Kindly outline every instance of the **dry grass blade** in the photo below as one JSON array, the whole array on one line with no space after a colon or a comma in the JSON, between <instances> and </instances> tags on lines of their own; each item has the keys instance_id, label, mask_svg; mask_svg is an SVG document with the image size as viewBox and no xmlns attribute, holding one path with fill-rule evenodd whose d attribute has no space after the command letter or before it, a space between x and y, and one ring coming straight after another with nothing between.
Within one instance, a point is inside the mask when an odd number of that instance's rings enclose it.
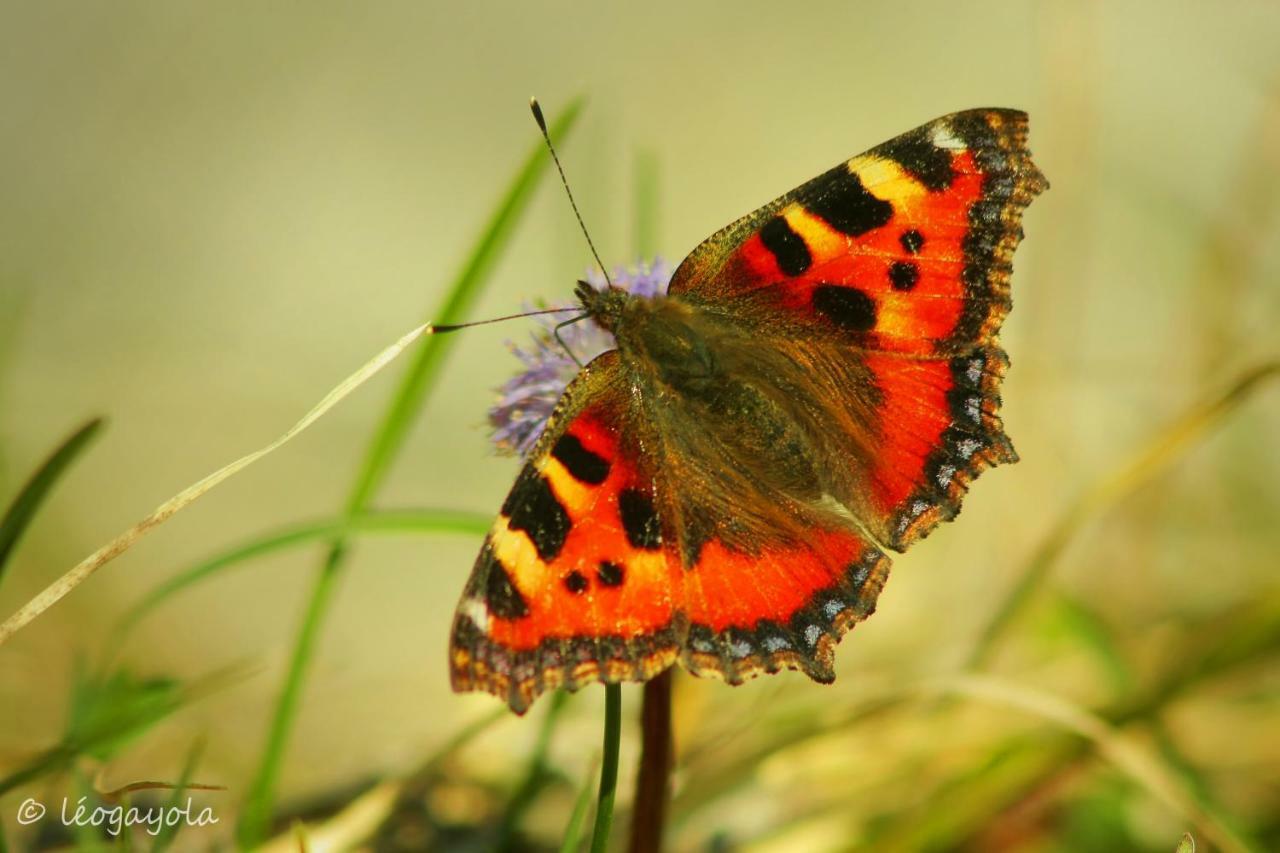
<instances>
[{"instance_id":1,"label":"dry grass blade","mask_svg":"<svg viewBox=\"0 0 1280 853\"><path fill-rule=\"evenodd\" d=\"M423 324L400 338L336 387L285 433L266 446L234 461L185 489L158 507L150 514L86 558L39 593L0 626L0 645L67 595L99 569L126 551L146 534L223 482L284 445L310 426L330 409L389 363L429 329Z\"/></svg>"},{"instance_id":2,"label":"dry grass blade","mask_svg":"<svg viewBox=\"0 0 1280 853\"><path fill-rule=\"evenodd\" d=\"M946 679L938 685L946 692L994 702L1026 711L1067 729L1091 742L1101 755L1140 784L1152 795L1175 814L1198 825L1204 835L1212 838L1220 850L1247 853L1251 848L1214 816L1204 812L1164 765L1103 718L1058 696L991 676L971 674Z\"/></svg>"}]
</instances>

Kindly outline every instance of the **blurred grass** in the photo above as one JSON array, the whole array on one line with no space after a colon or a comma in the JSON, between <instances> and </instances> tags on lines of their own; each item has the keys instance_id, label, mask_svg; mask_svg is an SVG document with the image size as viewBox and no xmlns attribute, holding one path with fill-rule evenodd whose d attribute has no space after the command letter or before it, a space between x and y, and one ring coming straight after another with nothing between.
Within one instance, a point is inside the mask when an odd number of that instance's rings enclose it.
<instances>
[{"instance_id":1,"label":"blurred grass","mask_svg":"<svg viewBox=\"0 0 1280 853\"><path fill-rule=\"evenodd\" d=\"M244 673L238 668L226 668L186 682L167 677L144 677L119 669L103 675L97 674L82 660L75 676L67 710L65 729L58 743L32 757L17 769L0 780L0 795L44 776L72 769L81 758L88 758L98 762L108 761L156 725L185 706L242 678Z\"/></svg>"},{"instance_id":2,"label":"blurred grass","mask_svg":"<svg viewBox=\"0 0 1280 853\"><path fill-rule=\"evenodd\" d=\"M103 426L102 419L93 419L84 424L64 440L35 472L15 497L0 520L0 582L3 582L9 561L15 547L54 486L76 459L88 446Z\"/></svg>"},{"instance_id":3,"label":"blurred grass","mask_svg":"<svg viewBox=\"0 0 1280 853\"><path fill-rule=\"evenodd\" d=\"M206 743L202 740L197 740L192 745L182 766L182 770L167 804L168 809L179 809L188 791L188 787L193 781L195 772L203 755ZM173 843L179 831L178 822L170 823L166 821L152 841L151 853L164 853Z\"/></svg>"},{"instance_id":4,"label":"blurred grass","mask_svg":"<svg viewBox=\"0 0 1280 853\"><path fill-rule=\"evenodd\" d=\"M641 148L633 152L632 161L633 233L632 248L635 258L650 263L659 252L660 243L659 238L661 178L660 166L657 153L651 149Z\"/></svg>"},{"instance_id":5,"label":"blurred grass","mask_svg":"<svg viewBox=\"0 0 1280 853\"><path fill-rule=\"evenodd\" d=\"M998 644L1041 587L1064 550L1087 522L1127 496L1181 458L1192 445L1202 439L1240 404L1247 400L1266 382L1280 375L1280 362L1269 362L1247 370L1221 395L1198 404L1174 423L1170 428L1145 445L1133 456L1095 482L1060 518L1045 537L1011 589L994 612L979 638L968 660L968 669L979 669L986 665Z\"/></svg>"},{"instance_id":6,"label":"blurred grass","mask_svg":"<svg viewBox=\"0 0 1280 853\"><path fill-rule=\"evenodd\" d=\"M228 569L275 552L341 536L345 538L359 534L460 534L482 537L492 523L490 517L459 510L407 510L368 511L350 516L299 524L261 535L185 569L152 590L124 613L115 630L113 645L118 648L132 629L144 618L175 595Z\"/></svg>"},{"instance_id":7,"label":"blurred grass","mask_svg":"<svg viewBox=\"0 0 1280 853\"><path fill-rule=\"evenodd\" d=\"M547 702L548 706L541 722L537 739L527 763L525 774L508 801L505 811L498 823L495 849L500 850L512 849L521 820L544 788L559 775L553 771L548 755L552 738L569 695L566 691L553 691Z\"/></svg>"},{"instance_id":8,"label":"blurred grass","mask_svg":"<svg viewBox=\"0 0 1280 853\"><path fill-rule=\"evenodd\" d=\"M271 821L280 769L323 618L328 610L338 575L345 564L349 543L344 536L333 539L309 598L260 761L237 830L240 843L250 848L261 840ZM454 338L431 337L420 346L372 439L344 510L348 519L365 510L391 464L435 382ZM540 177L549 165L540 142L530 152L483 230L463 267L430 321L440 326L462 321L479 295L483 283L526 208ZM553 138L562 141L575 123L584 101L580 98L571 102L550 125Z\"/></svg>"},{"instance_id":9,"label":"blurred grass","mask_svg":"<svg viewBox=\"0 0 1280 853\"><path fill-rule=\"evenodd\" d=\"M571 814L559 849L560 853L577 853L581 846L582 840L582 834L591 805L597 777L597 768L595 763L588 765L588 770L581 781Z\"/></svg>"}]
</instances>

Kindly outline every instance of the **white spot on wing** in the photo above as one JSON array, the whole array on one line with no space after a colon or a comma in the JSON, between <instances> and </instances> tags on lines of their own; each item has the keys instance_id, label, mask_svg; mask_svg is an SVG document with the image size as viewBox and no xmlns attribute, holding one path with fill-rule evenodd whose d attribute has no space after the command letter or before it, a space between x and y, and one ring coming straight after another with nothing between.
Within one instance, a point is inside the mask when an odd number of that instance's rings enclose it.
<instances>
[{"instance_id":1,"label":"white spot on wing","mask_svg":"<svg viewBox=\"0 0 1280 853\"><path fill-rule=\"evenodd\" d=\"M976 423L980 422L980 413L981 399L975 396L967 398L965 404L965 412L966 416Z\"/></svg>"},{"instance_id":2,"label":"white spot on wing","mask_svg":"<svg viewBox=\"0 0 1280 853\"><path fill-rule=\"evenodd\" d=\"M943 465L938 469L937 478L938 485L944 488L948 486L956 470L955 466L949 465Z\"/></svg>"},{"instance_id":3,"label":"white spot on wing","mask_svg":"<svg viewBox=\"0 0 1280 853\"><path fill-rule=\"evenodd\" d=\"M970 384L977 384L981 377L984 367L984 361L980 358L975 358L969 362L966 372L966 378Z\"/></svg>"},{"instance_id":4,"label":"white spot on wing","mask_svg":"<svg viewBox=\"0 0 1280 853\"><path fill-rule=\"evenodd\" d=\"M824 614L829 618L833 618L846 608L846 603L833 599L826 602L823 608Z\"/></svg>"},{"instance_id":5,"label":"white spot on wing","mask_svg":"<svg viewBox=\"0 0 1280 853\"><path fill-rule=\"evenodd\" d=\"M951 132L950 128L944 124L940 124L934 128L932 139L933 144L939 148L957 151L964 150L966 147L965 143Z\"/></svg>"},{"instance_id":6,"label":"white spot on wing","mask_svg":"<svg viewBox=\"0 0 1280 853\"><path fill-rule=\"evenodd\" d=\"M966 438L959 442L957 446L957 451L960 456L965 459L969 459L981 446L981 442L973 438Z\"/></svg>"},{"instance_id":7,"label":"white spot on wing","mask_svg":"<svg viewBox=\"0 0 1280 853\"><path fill-rule=\"evenodd\" d=\"M821 627L815 624L812 624L806 627L804 634L805 641L810 647L814 647L824 633Z\"/></svg>"},{"instance_id":8,"label":"white spot on wing","mask_svg":"<svg viewBox=\"0 0 1280 853\"><path fill-rule=\"evenodd\" d=\"M767 651L771 652L777 652L791 647L790 642L783 637L775 636L770 636L765 639L764 644Z\"/></svg>"},{"instance_id":9,"label":"white spot on wing","mask_svg":"<svg viewBox=\"0 0 1280 853\"><path fill-rule=\"evenodd\" d=\"M488 608L484 601L478 598L470 597L463 600L459 607L459 613L468 619L483 633L489 633L489 613Z\"/></svg>"},{"instance_id":10,"label":"white spot on wing","mask_svg":"<svg viewBox=\"0 0 1280 853\"><path fill-rule=\"evenodd\" d=\"M752 651L752 647L749 642L742 640L732 641L729 646L732 656L736 658L742 658L750 655Z\"/></svg>"}]
</instances>

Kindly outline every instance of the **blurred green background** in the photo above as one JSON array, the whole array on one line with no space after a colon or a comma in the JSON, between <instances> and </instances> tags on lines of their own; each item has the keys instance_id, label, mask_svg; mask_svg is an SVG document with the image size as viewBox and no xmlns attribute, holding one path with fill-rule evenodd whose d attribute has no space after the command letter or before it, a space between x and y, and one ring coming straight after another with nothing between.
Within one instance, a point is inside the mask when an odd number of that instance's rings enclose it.
<instances>
[{"instance_id":1,"label":"blurred green background","mask_svg":"<svg viewBox=\"0 0 1280 853\"><path fill-rule=\"evenodd\" d=\"M1280 4L1059 3L308 3L0 3L0 500L6 503L61 438L93 415L110 421L42 508L0 583L0 616L7 616L65 570L183 486L278 435L338 381L436 307L537 135L525 103L535 93L553 116L582 93L589 102L560 152L605 262L629 263L636 253L637 186L657 198L654 244L673 263L713 230L848 156L943 113L983 105L1028 110L1033 152L1053 187L1030 208L1015 268L1004 420L1024 461L981 478L958 519L897 560L877 615L842 643L831 689L789 672L734 689L684 678L676 681L677 773L670 844L677 850L1173 850L1185 830L1209 849L1280 849L1280 396L1266 367L1280 357ZM269 723L323 548L314 543L232 569L166 602L106 661L117 620L140 598L196 561L285 525L338 514L397 379L381 376L299 439L170 522L0 649L0 777L17 771L68 734L73 691L89 671L190 684L230 665L236 674L116 748L74 757L0 797L0 818L13 849L74 843L50 824L19 828L13 815L28 795L52 803L89 783L104 792L141 779L178 781L193 741L205 739L194 779L228 787L197 798L217 810L220 826L178 834L178 849L225 845L260 762ZM380 779L391 789L497 702L450 693L444 659L449 619L480 542L469 534L358 537L322 631L281 771L278 819L303 815L314 831ZM548 701L523 720L504 719L418 776L417 810L383 825L381 849L484 849L506 814L515 846L554 848L598 748L601 692L592 688L567 705L528 804L513 809ZM484 410L515 366L502 341L527 335L519 322L462 335L374 506L495 512L516 468L487 447ZM562 194L547 172L470 316L504 315L530 298L565 299L590 260ZM980 641L1021 582L1029 594L998 639ZM630 722L624 736L621 833L636 750Z\"/></svg>"}]
</instances>

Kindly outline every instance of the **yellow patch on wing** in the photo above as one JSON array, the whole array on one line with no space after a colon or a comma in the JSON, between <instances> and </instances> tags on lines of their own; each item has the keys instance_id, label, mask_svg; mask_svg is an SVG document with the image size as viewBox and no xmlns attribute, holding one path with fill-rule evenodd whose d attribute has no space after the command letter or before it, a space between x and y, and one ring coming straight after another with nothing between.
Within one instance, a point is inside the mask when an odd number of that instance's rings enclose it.
<instances>
[{"instance_id":1,"label":"yellow patch on wing","mask_svg":"<svg viewBox=\"0 0 1280 853\"><path fill-rule=\"evenodd\" d=\"M910 294L904 294L889 290L879 295L877 309L875 331L880 334L892 337L915 337L918 332L919 322Z\"/></svg>"},{"instance_id":2,"label":"yellow patch on wing","mask_svg":"<svg viewBox=\"0 0 1280 853\"><path fill-rule=\"evenodd\" d=\"M857 176L865 189L874 190L873 194L880 199L894 202L905 201L928 193L927 187L903 169L901 165L894 161L886 158L862 155L847 162L849 171Z\"/></svg>"},{"instance_id":3,"label":"yellow patch on wing","mask_svg":"<svg viewBox=\"0 0 1280 853\"><path fill-rule=\"evenodd\" d=\"M505 568L520 592L527 596L543 588L548 577L548 567L541 559L534 544L524 531L510 529L506 518L499 516L490 532L489 541L494 556Z\"/></svg>"},{"instance_id":4,"label":"yellow patch on wing","mask_svg":"<svg viewBox=\"0 0 1280 853\"><path fill-rule=\"evenodd\" d=\"M802 238L812 257L819 260L841 255L848 252L849 238L832 228L823 220L808 211L799 203L792 203L782 210L782 216L794 232Z\"/></svg>"},{"instance_id":5,"label":"yellow patch on wing","mask_svg":"<svg viewBox=\"0 0 1280 853\"><path fill-rule=\"evenodd\" d=\"M548 455L545 459L540 471L547 479L555 496L572 518L578 518L584 515L597 498L598 486L583 483L573 476L563 464L553 456Z\"/></svg>"}]
</instances>

